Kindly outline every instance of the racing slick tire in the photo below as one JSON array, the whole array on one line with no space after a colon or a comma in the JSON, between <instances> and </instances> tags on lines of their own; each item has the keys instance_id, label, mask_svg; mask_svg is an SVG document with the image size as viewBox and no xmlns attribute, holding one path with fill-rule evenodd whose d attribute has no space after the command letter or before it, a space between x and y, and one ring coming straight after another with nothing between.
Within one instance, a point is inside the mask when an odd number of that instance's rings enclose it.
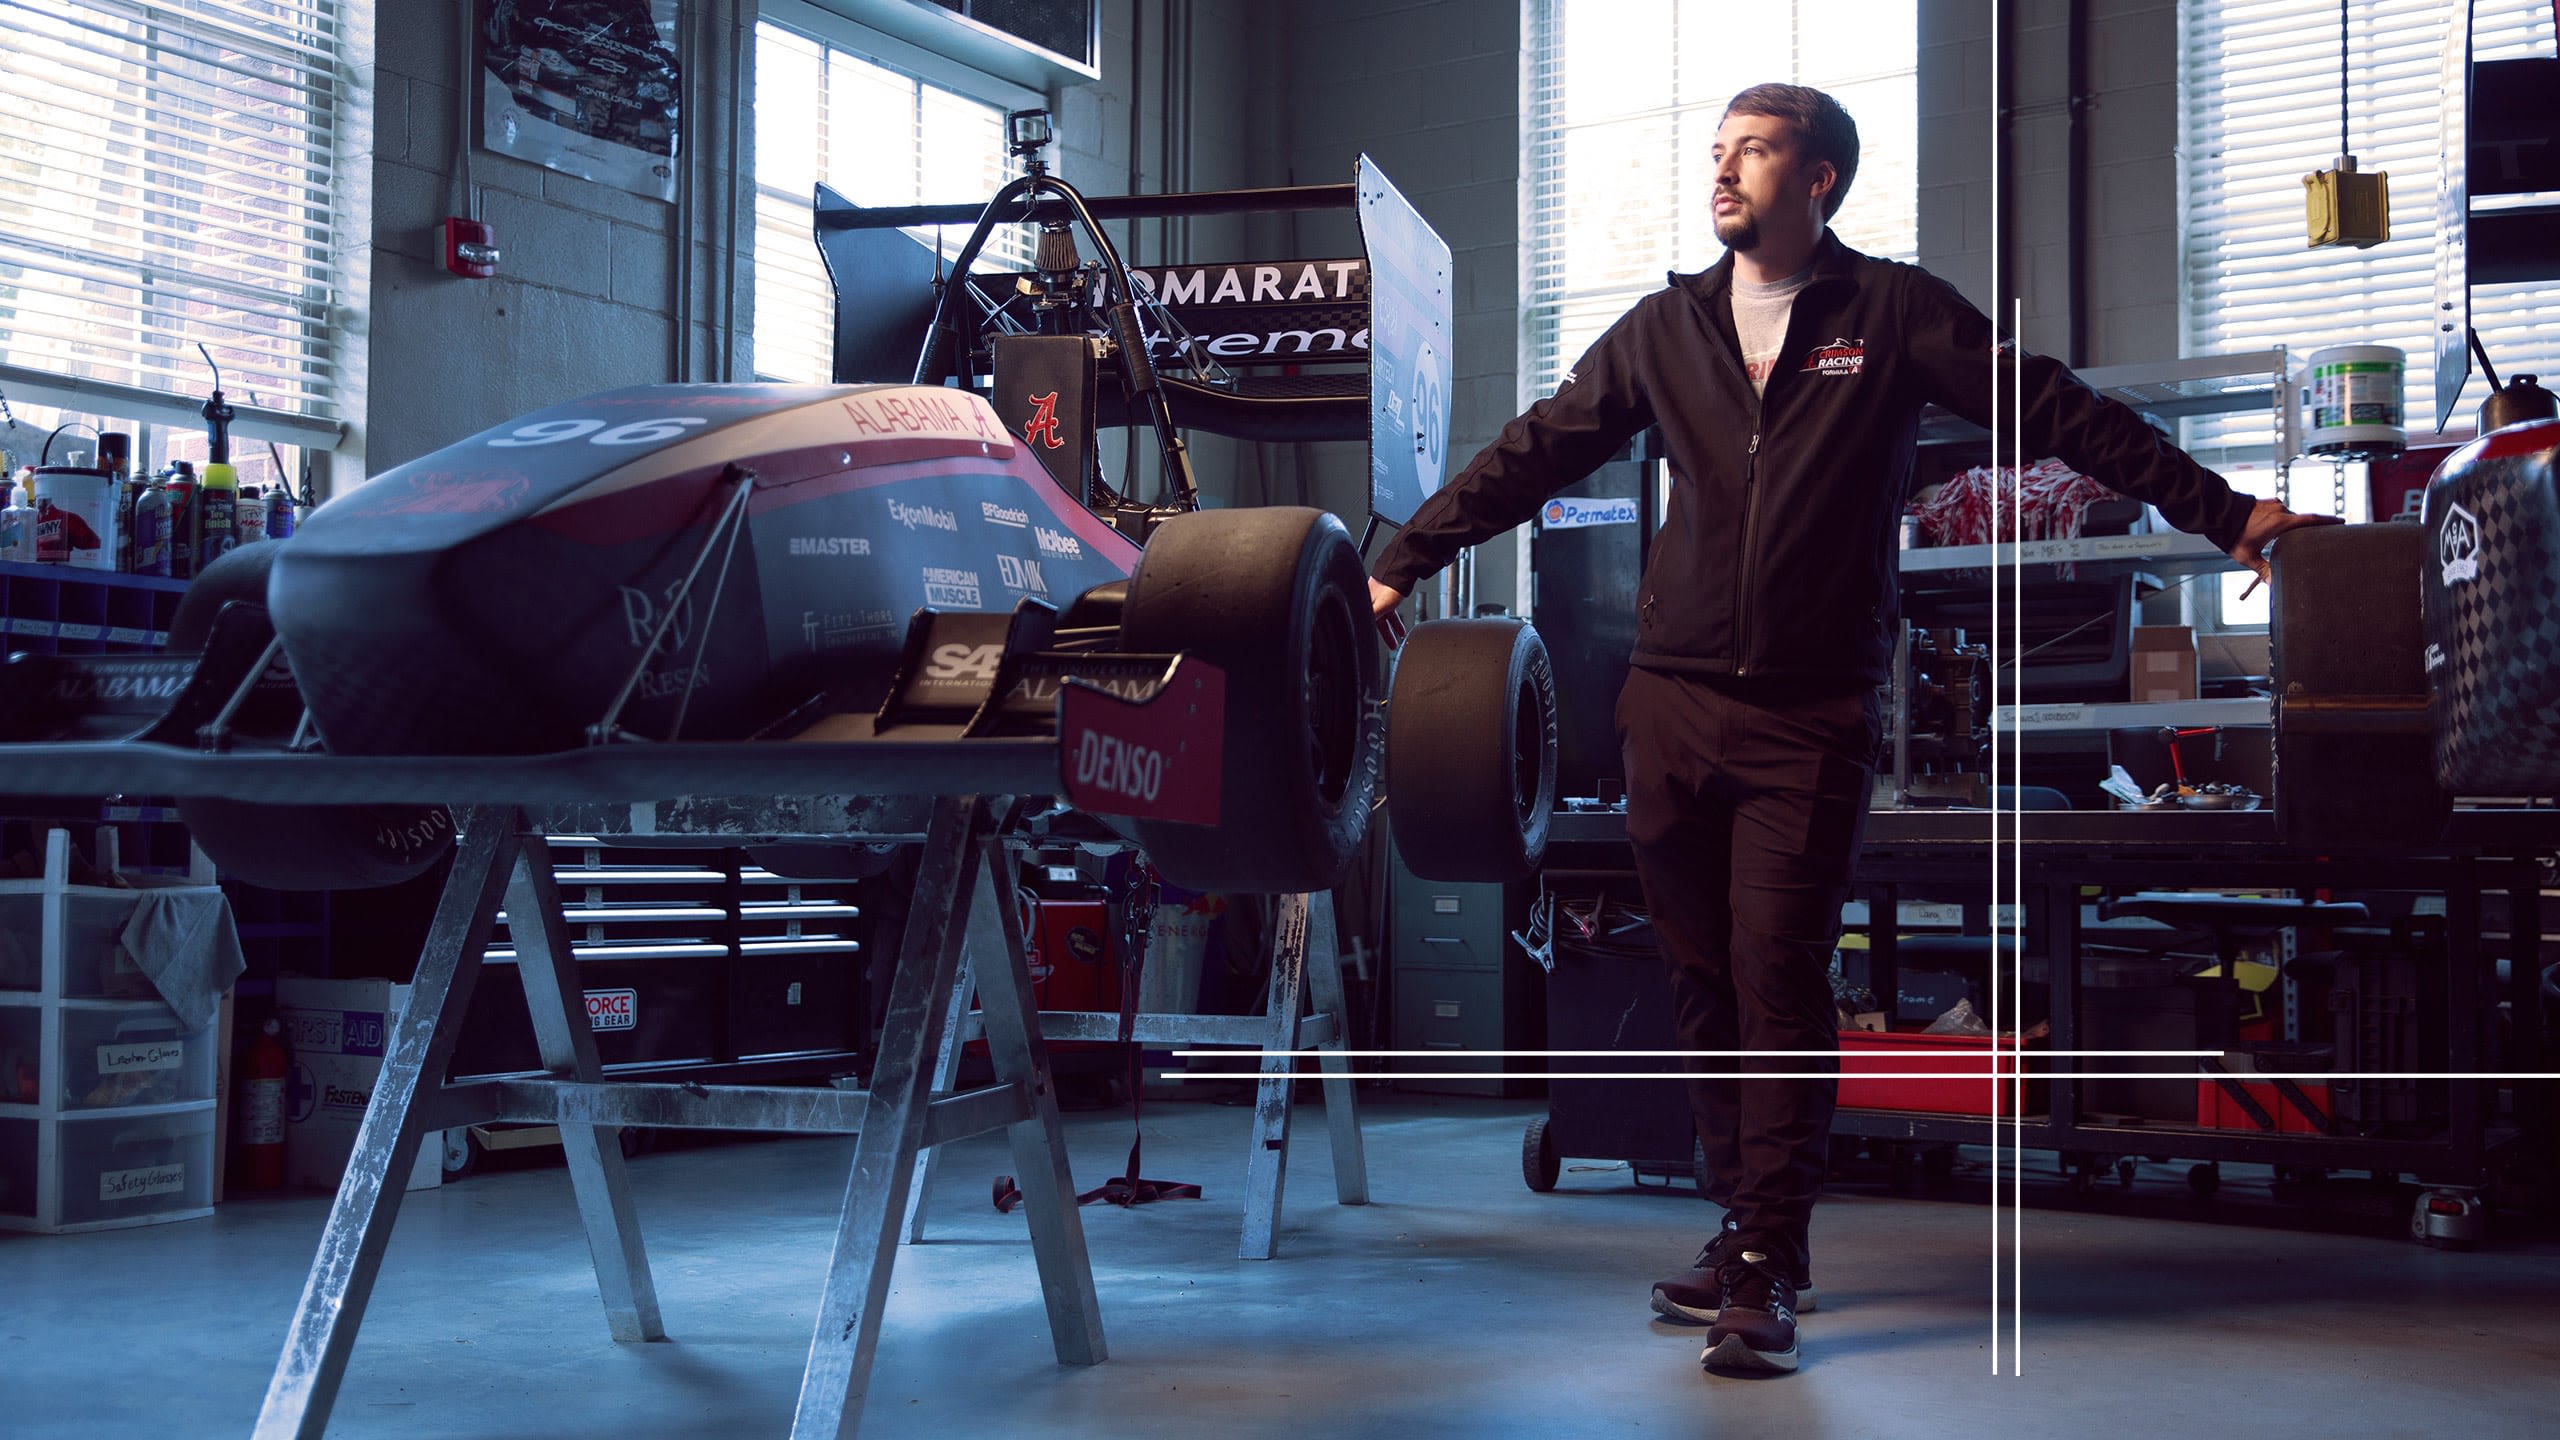
<instances>
[{"instance_id":1,"label":"racing slick tire","mask_svg":"<svg viewBox=\"0 0 2560 1440\"><path fill-rule=\"evenodd\" d=\"M222 872L258 887L283 891L352 890L396 884L422 874L450 852L456 831L450 813L442 806L386 805L271 805L205 796L179 799L177 809L195 841ZM269 572L281 542L267 541L236 548L204 568L184 594L170 626L168 650L181 653L202 649L222 608L235 601L265 608ZM259 736L281 745L290 735Z\"/></svg>"},{"instance_id":2,"label":"racing slick tire","mask_svg":"<svg viewBox=\"0 0 2560 1440\"><path fill-rule=\"evenodd\" d=\"M1416 877L1440 882L1508 882L1534 875L1543 856L1557 784L1557 714L1551 663L1536 629L1518 619L1488 618L1430 622L1414 628L1396 665L1387 723L1387 808L1398 853Z\"/></svg>"},{"instance_id":3,"label":"racing slick tire","mask_svg":"<svg viewBox=\"0 0 2560 1440\"><path fill-rule=\"evenodd\" d=\"M1205 892L1298 893L1331 889L1363 841L1378 782L1384 733L1375 629L1370 620L1364 567L1340 520L1308 507L1193 512L1165 520L1151 535L1129 582L1120 635L1124 651L1194 655L1226 673L1220 821L1215 827L1139 819L1136 837L1160 873L1176 884Z\"/></svg>"}]
</instances>

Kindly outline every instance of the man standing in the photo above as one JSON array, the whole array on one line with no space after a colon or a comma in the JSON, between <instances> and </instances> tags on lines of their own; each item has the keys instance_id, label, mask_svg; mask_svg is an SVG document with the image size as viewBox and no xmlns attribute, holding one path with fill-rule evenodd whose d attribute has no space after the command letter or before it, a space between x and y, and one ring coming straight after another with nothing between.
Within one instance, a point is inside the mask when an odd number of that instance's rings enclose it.
<instances>
[{"instance_id":1,"label":"man standing","mask_svg":"<svg viewBox=\"0 0 2560 1440\"><path fill-rule=\"evenodd\" d=\"M1918 415L1926 402L1988 424L1995 382L2021 384L2028 454L2051 454L2214 542L2263 576L2262 548L2283 530L2324 521L2240 494L2054 362L1999 346L1991 323L1951 288L1918 268L1851 252L1827 229L1858 167L1856 126L1832 96L1802 86L1755 85L1730 101L1712 145L1714 229L1730 253L1706 272L1674 275L1598 339L1563 380L1416 512L1374 568L1372 606L1392 643L1403 634L1395 606L1461 550L1531 518L1542 501L1588 474L1649 425L1663 429L1674 486L1638 595L1638 638L1616 715L1628 785L1628 837L1670 975L1694 1116L1725 1222L1688 1270L1654 1286L1653 1309L1670 1320L1708 1325L1708 1368L1789 1372L1799 1364L1796 1312L1813 1310L1807 1223L1824 1174L1837 1082L1770 1077L1836 1069L1836 1013L1827 975L1869 801L1882 720L1879 698L1899 624L1898 524L1913 474Z\"/></svg>"}]
</instances>

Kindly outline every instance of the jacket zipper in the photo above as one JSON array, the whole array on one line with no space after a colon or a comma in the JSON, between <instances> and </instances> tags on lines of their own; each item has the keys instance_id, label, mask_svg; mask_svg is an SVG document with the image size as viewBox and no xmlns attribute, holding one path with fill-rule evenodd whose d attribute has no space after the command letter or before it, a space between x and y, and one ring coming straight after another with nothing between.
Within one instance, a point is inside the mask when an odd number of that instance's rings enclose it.
<instances>
[{"instance_id":1,"label":"jacket zipper","mask_svg":"<svg viewBox=\"0 0 2560 1440\"><path fill-rule=\"evenodd\" d=\"M1736 611L1736 663L1734 673L1737 678L1749 675L1749 642L1756 525L1756 456L1760 441L1760 407L1755 407L1754 429L1748 444L1744 485L1745 505L1738 574L1739 590Z\"/></svg>"}]
</instances>

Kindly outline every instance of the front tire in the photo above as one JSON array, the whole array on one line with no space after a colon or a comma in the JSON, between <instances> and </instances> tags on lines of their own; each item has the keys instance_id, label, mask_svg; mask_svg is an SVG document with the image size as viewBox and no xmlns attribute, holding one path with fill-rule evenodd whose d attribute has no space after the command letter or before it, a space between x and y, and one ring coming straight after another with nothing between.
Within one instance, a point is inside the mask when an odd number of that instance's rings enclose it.
<instances>
[{"instance_id":1,"label":"front tire","mask_svg":"<svg viewBox=\"0 0 2560 1440\"><path fill-rule=\"evenodd\" d=\"M1534 875L1543 856L1557 783L1556 704L1550 659L1534 627L1515 619L1475 619L1426 623L1412 631L1396 669L1387 730L1388 808L1399 856L1418 878L1451 883L1516 881Z\"/></svg>"},{"instance_id":2,"label":"front tire","mask_svg":"<svg viewBox=\"0 0 2560 1440\"><path fill-rule=\"evenodd\" d=\"M1226 672L1220 824L1204 826L1140 819L1134 825L1142 847L1165 878L1196 891L1299 893L1331 889L1364 839L1384 748L1375 635L1369 619L1365 571L1339 519L1308 508L1277 507L1175 515L1155 529L1130 580L1120 627L1123 651L1194 655Z\"/></svg>"}]
</instances>

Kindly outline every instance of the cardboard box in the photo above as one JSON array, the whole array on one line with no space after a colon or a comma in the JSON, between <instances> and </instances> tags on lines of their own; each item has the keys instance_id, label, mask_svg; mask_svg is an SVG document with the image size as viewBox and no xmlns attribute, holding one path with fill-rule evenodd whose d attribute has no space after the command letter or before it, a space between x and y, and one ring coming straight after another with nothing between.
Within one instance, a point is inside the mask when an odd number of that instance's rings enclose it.
<instances>
[{"instance_id":1,"label":"cardboard box","mask_svg":"<svg viewBox=\"0 0 2560 1440\"><path fill-rule=\"evenodd\" d=\"M2130 699L2133 703L2151 703L2197 699L2199 695L2198 664L2193 631L2189 626L2135 626L2132 633Z\"/></svg>"},{"instance_id":2,"label":"cardboard box","mask_svg":"<svg viewBox=\"0 0 2560 1440\"><path fill-rule=\"evenodd\" d=\"M285 976L277 981L277 1003L284 1041L292 1056L286 1099L285 1174L287 1184L333 1189L339 1185L379 1074L392 1028L408 998L410 987L381 980L317 980ZM405 1188L416 1190L441 1184L443 1146L433 1135L421 1147Z\"/></svg>"}]
</instances>

